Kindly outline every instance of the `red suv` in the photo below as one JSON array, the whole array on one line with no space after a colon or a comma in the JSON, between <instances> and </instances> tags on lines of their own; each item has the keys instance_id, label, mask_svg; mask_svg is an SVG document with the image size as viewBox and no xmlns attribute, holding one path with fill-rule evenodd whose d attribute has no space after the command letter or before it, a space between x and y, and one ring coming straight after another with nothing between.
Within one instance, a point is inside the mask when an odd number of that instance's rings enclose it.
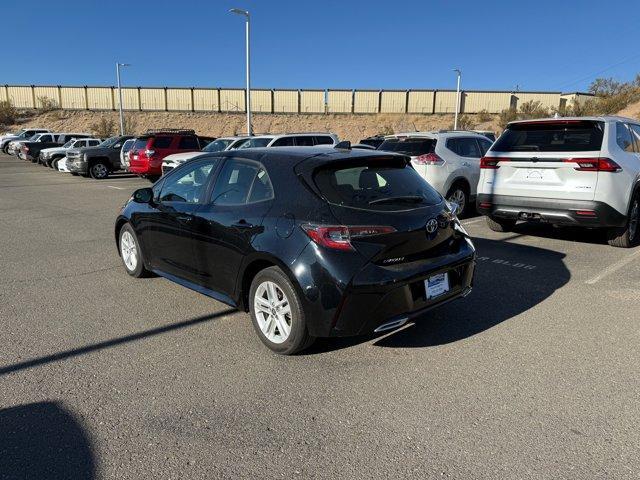
<instances>
[{"instance_id":1,"label":"red suv","mask_svg":"<svg viewBox=\"0 0 640 480\"><path fill-rule=\"evenodd\" d=\"M133 146L128 153L129 157L129 171L138 175L153 179L159 178L162 174L162 162L165 157L172 154L194 151L199 151L208 143L205 138L197 136L193 130L183 130L166 129L160 130L149 131L144 135L137 137Z\"/></svg>"}]
</instances>

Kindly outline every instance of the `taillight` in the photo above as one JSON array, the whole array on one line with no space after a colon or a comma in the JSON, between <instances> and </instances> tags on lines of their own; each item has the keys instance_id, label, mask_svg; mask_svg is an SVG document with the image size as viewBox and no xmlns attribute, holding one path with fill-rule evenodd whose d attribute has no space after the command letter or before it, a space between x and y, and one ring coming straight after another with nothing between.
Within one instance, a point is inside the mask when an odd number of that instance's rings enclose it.
<instances>
[{"instance_id":1,"label":"taillight","mask_svg":"<svg viewBox=\"0 0 640 480\"><path fill-rule=\"evenodd\" d=\"M22 146L22 151L27 152L29 151L29 147L25 146Z\"/></svg>"},{"instance_id":2,"label":"taillight","mask_svg":"<svg viewBox=\"0 0 640 480\"><path fill-rule=\"evenodd\" d=\"M480 168L483 169L496 169L500 168L498 164L500 162L506 162L510 160L505 158L489 157L482 157L480 161Z\"/></svg>"},{"instance_id":3,"label":"taillight","mask_svg":"<svg viewBox=\"0 0 640 480\"><path fill-rule=\"evenodd\" d=\"M318 225L303 225L302 228L312 241L321 246L333 249L346 251L353 250L351 239L390 233L397 231L393 227L385 226L350 226Z\"/></svg>"},{"instance_id":4,"label":"taillight","mask_svg":"<svg viewBox=\"0 0 640 480\"><path fill-rule=\"evenodd\" d=\"M576 163L578 166L574 169L578 171L603 172L608 172L612 173L621 171L623 169L615 162L608 158L571 158L563 160L566 163Z\"/></svg>"},{"instance_id":5,"label":"taillight","mask_svg":"<svg viewBox=\"0 0 640 480\"><path fill-rule=\"evenodd\" d=\"M417 157L413 160L416 164L423 165L442 165L445 163L443 159L436 154L432 152L433 153L424 154Z\"/></svg>"}]
</instances>

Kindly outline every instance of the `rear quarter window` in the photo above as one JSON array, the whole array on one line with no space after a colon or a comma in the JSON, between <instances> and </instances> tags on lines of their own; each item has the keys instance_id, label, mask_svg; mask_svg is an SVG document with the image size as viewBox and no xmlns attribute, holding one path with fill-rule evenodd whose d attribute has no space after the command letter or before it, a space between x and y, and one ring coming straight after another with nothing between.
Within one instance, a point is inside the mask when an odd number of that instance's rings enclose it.
<instances>
[{"instance_id":1,"label":"rear quarter window","mask_svg":"<svg viewBox=\"0 0 640 480\"><path fill-rule=\"evenodd\" d=\"M599 151L602 145L604 126L604 122L598 121L572 121L518 123L510 125L503 133L491 148L491 152L563 152L586 151Z\"/></svg>"}]
</instances>

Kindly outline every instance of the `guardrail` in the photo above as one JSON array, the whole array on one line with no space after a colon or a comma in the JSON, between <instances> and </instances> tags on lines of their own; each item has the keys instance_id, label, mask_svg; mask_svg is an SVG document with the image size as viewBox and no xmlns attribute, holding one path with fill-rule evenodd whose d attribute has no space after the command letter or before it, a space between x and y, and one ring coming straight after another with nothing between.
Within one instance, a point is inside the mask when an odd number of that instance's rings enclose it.
<instances>
[{"instance_id":1,"label":"guardrail","mask_svg":"<svg viewBox=\"0 0 640 480\"><path fill-rule=\"evenodd\" d=\"M452 90L326 90L254 89L252 93L252 111L257 113L344 114L374 114L381 113L442 114L455 112L456 92ZM123 109L132 111L245 112L245 88L231 88L123 87ZM17 108L38 108L42 96L64 109L81 110L116 110L120 107L116 86L69 86L1 85L0 90L0 101L8 100ZM461 91L460 113L477 113L483 111L490 113L498 113L505 109L514 108L528 100L538 101L547 108L559 108L563 102L573 101L582 94L564 94L556 92Z\"/></svg>"}]
</instances>

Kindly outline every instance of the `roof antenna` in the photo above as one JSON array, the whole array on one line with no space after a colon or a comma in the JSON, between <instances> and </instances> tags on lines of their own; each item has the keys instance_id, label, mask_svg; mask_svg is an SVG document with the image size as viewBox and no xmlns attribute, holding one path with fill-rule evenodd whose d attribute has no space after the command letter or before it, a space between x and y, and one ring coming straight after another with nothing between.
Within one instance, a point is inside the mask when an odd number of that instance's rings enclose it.
<instances>
[{"instance_id":1,"label":"roof antenna","mask_svg":"<svg viewBox=\"0 0 640 480\"><path fill-rule=\"evenodd\" d=\"M351 142L347 140L346 141L342 141L335 145L334 148L337 149L342 149L351 150Z\"/></svg>"}]
</instances>

